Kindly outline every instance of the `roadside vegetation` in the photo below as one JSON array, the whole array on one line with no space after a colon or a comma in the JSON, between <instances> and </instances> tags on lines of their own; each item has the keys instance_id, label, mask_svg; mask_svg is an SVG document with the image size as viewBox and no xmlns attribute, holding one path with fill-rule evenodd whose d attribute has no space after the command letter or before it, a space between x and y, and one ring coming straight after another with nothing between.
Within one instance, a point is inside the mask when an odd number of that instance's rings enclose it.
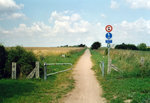
<instances>
[{"instance_id":1,"label":"roadside vegetation","mask_svg":"<svg viewBox=\"0 0 150 103\"><path fill-rule=\"evenodd\" d=\"M71 63L74 65L78 59L83 53L86 50L84 49L77 49L71 50L65 53L55 54L47 54L46 56L41 54L37 56L38 55L32 53L32 51L26 51L24 48L20 47L19 51L22 50L30 54L30 52L33 55L29 55L26 57L33 57L31 56L34 55L35 57L34 62L34 64L36 60L40 61L40 74L41 78L37 79L28 79L30 80L25 79L26 74L24 77L20 78L20 76L17 76L17 80L5 79L4 76L1 80L0 78L0 103L55 103L59 102L59 99L69 92L73 87L74 89L74 81L71 74L72 72L72 70L58 74L51 76L49 76L45 82L43 79L43 66L44 62L51 63L62 63L66 62ZM48 73L56 72L62 70L70 68L70 66L48 66ZM16 50L19 47L16 47L12 48L7 48L6 52L13 50L17 54L13 54L16 55L21 54L17 57L21 58L23 53L21 52L16 52ZM24 64L28 63L28 60L27 60L22 58L22 62L19 62ZM65 54L65 57L62 57L62 54ZM21 60L17 58L18 60L19 61ZM12 54L14 53L13 51Z\"/></svg>"},{"instance_id":2,"label":"roadside vegetation","mask_svg":"<svg viewBox=\"0 0 150 103\"><path fill-rule=\"evenodd\" d=\"M119 68L120 72L115 72L117 71L112 70L110 74L107 74L107 51L104 47L103 49L95 50L91 50L93 63L94 63L93 70L96 72L97 78L102 86L104 92L103 96L107 99L108 103L149 103L150 101L150 53L147 51L142 51L124 50L116 50L112 49L110 53L110 55L112 60L112 64L113 64ZM101 70L99 66L100 61L104 61L105 67L105 75L106 76L102 77L101 72ZM144 62L142 65L141 62L141 57L144 58Z\"/></svg>"},{"instance_id":3,"label":"roadside vegetation","mask_svg":"<svg viewBox=\"0 0 150 103\"><path fill-rule=\"evenodd\" d=\"M2 66L0 68L0 79L3 78L10 78L11 76L11 74L12 62L16 62L17 64L17 78L23 78L29 74L35 66L35 61L37 61L38 60L34 53L30 51L26 51L23 47L19 46L14 47L7 49L2 45L0 47L1 50L0 51L1 58L0 59L0 63Z\"/></svg>"},{"instance_id":4,"label":"roadside vegetation","mask_svg":"<svg viewBox=\"0 0 150 103\"><path fill-rule=\"evenodd\" d=\"M122 49L129 50L133 50L146 51L150 51L150 47L149 49L145 43L141 43L138 45L137 46L133 44L127 44L123 43L119 45L117 45L116 44L115 49Z\"/></svg>"}]
</instances>

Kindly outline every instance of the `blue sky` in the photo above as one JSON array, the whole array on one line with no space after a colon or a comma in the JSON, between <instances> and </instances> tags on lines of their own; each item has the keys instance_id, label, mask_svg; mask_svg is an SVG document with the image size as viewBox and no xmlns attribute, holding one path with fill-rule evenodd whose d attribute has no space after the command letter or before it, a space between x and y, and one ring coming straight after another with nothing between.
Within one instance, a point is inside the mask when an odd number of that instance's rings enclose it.
<instances>
[{"instance_id":1,"label":"blue sky","mask_svg":"<svg viewBox=\"0 0 150 103\"><path fill-rule=\"evenodd\" d=\"M150 12L150 0L90 0L32 0L0 0L0 43L1 43L7 46L13 46L17 45L28 46L55 46L66 45L66 44L70 45L74 45L78 44L83 43L89 46L95 41L101 42L103 46L106 46L105 41L106 40L105 36L106 32L104 29L106 25L111 24L114 29L112 32L113 36L112 41L113 39L113 44L126 43L130 43L138 45L138 44L143 42L150 46Z\"/></svg>"}]
</instances>

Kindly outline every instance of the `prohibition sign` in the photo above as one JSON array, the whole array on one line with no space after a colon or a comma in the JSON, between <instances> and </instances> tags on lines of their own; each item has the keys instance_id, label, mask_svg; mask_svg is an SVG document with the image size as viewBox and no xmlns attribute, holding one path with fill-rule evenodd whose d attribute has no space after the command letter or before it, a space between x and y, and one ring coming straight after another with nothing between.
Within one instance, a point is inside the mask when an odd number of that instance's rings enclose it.
<instances>
[{"instance_id":1,"label":"prohibition sign","mask_svg":"<svg viewBox=\"0 0 150 103\"><path fill-rule=\"evenodd\" d=\"M107 25L105 28L105 29L107 32L111 32L113 29L113 28L111 25Z\"/></svg>"}]
</instances>

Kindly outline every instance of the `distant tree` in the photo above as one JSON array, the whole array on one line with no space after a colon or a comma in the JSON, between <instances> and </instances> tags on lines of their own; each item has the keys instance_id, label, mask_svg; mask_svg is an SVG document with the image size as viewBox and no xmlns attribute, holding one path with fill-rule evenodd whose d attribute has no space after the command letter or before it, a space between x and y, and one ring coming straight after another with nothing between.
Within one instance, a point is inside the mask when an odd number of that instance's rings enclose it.
<instances>
[{"instance_id":1,"label":"distant tree","mask_svg":"<svg viewBox=\"0 0 150 103\"><path fill-rule=\"evenodd\" d=\"M134 50L138 50L138 48L133 44L127 44L123 43L119 45L117 45L116 44L115 49L123 49Z\"/></svg>"},{"instance_id":2,"label":"distant tree","mask_svg":"<svg viewBox=\"0 0 150 103\"><path fill-rule=\"evenodd\" d=\"M0 78L2 78L4 73L4 71L6 60L7 53L4 46L2 45L0 45Z\"/></svg>"},{"instance_id":3,"label":"distant tree","mask_svg":"<svg viewBox=\"0 0 150 103\"><path fill-rule=\"evenodd\" d=\"M68 47L68 45L62 45L64 46L59 46L62 47Z\"/></svg>"},{"instance_id":4,"label":"distant tree","mask_svg":"<svg viewBox=\"0 0 150 103\"><path fill-rule=\"evenodd\" d=\"M147 51L147 47L145 43L142 43L138 45L138 49L141 50L145 51L146 49Z\"/></svg>"},{"instance_id":5,"label":"distant tree","mask_svg":"<svg viewBox=\"0 0 150 103\"><path fill-rule=\"evenodd\" d=\"M147 48L147 51L150 51L150 48Z\"/></svg>"},{"instance_id":6,"label":"distant tree","mask_svg":"<svg viewBox=\"0 0 150 103\"><path fill-rule=\"evenodd\" d=\"M78 45L78 47L85 47L87 45L83 44L79 44L81 45Z\"/></svg>"},{"instance_id":7,"label":"distant tree","mask_svg":"<svg viewBox=\"0 0 150 103\"><path fill-rule=\"evenodd\" d=\"M128 44L127 47L127 49L132 50L138 50L138 48L133 44Z\"/></svg>"},{"instance_id":8,"label":"distant tree","mask_svg":"<svg viewBox=\"0 0 150 103\"><path fill-rule=\"evenodd\" d=\"M101 47L101 43L99 42L94 42L91 47L92 51L93 49L97 49Z\"/></svg>"}]
</instances>

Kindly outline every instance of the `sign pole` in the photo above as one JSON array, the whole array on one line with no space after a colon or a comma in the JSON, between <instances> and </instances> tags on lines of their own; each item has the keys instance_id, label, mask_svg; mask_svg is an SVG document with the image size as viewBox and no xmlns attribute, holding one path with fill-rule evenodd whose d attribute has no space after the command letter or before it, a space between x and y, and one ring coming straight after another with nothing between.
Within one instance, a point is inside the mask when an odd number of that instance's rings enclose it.
<instances>
[{"instance_id":1,"label":"sign pole","mask_svg":"<svg viewBox=\"0 0 150 103\"><path fill-rule=\"evenodd\" d=\"M112 34L110 33L113 29L114 28L110 25L107 25L105 28L105 29L108 33L106 35L107 40L106 41L108 49L108 66L107 73L108 75L111 71L111 65L110 52L110 43L112 43L111 37L112 39Z\"/></svg>"},{"instance_id":2,"label":"sign pole","mask_svg":"<svg viewBox=\"0 0 150 103\"><path fill-rule=\"evenodd\" d=\"M108 44L108 67L107 72L109 75L110 71L110 44Z\"/></svg>"}]
</instances>

